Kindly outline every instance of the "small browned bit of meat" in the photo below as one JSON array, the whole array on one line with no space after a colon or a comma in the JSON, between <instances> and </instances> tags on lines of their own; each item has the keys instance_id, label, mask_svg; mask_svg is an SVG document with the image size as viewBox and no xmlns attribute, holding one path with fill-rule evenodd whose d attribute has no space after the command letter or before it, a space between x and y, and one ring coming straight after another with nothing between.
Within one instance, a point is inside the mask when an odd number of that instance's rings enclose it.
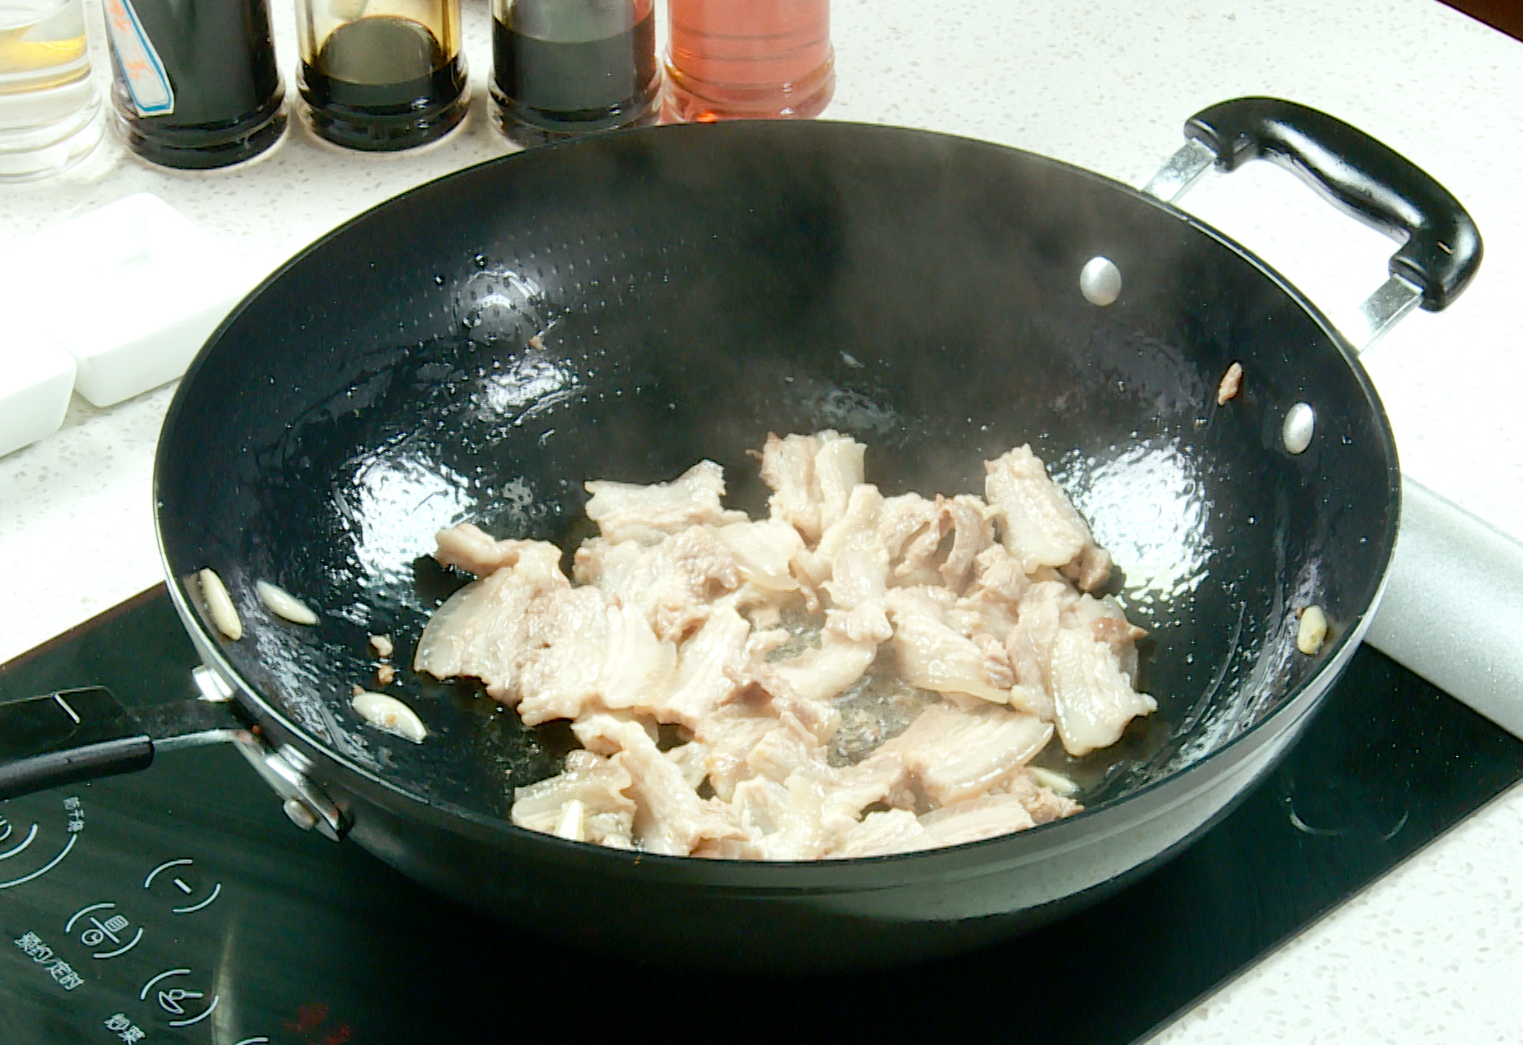
<instances>
[{"instance_id":1,"label":"small browned bit of meat","mask_svg":"<svg viewBox=\"0 0 1523 1045\"><path fill-rule=\"evenodd\" d=\"M391 684L395 679L395 668L389 664L380 664L376 670L376 677L379 684L383 686Z\"/></svg>"},{"instance_id":2,"label":"small browned bit of meat","mask_svg":"<svg viewBox=\"0 0 1523 1045\"><path fill-rule=\"evenodd\" d=\"M1239 393L1243 374L1243 368L1239 362L1233 362L1226 371L1219 385L1216 400L1218 406L1223 406Z\"/></svg>"}]
</instances>

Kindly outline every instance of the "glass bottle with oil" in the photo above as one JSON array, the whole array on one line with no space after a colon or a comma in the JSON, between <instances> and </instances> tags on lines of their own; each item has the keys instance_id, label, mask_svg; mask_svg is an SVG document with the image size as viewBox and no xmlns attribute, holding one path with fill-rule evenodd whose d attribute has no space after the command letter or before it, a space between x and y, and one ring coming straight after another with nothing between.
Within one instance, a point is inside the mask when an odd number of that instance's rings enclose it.
<instances>
[{"instance_id":1,"label":"glass bottle with oil","mask_svg":"<svg viewBox=\"0 0 1523 1045\"><path fill-rule=\"evenodd\" d=\"M465 61L460 49L460 0L297 0L300 55L299 85L310 125L318 135L338 145L366 151L392 151L418 146L438 139L460 123L467 110Z\"/></svg>"},{"instance_id":2,"label":"glass bottle with oil","mask_svg":"<svg viewBox=\"0 0 1523 1045\"><path fill-rule=\"evenodd\" d=\"M493 0L493 73L490 93L495 117L505 135L526 147L596 131L654 123L658 114L660 74L655 52L655 13L653 0Z\"/></svg>"},{"instance_id":3,"label":"glass bottle with oil","mask_svg":"<svg viewBox=\"0 0 1523 1045\"><path fill-rule=\"evenodd\" d=\"M55 174L78 162L94 148L102 134L101 103L91 73L82 0L0 0L0 182Z\"/></svg>"}]
</instances>

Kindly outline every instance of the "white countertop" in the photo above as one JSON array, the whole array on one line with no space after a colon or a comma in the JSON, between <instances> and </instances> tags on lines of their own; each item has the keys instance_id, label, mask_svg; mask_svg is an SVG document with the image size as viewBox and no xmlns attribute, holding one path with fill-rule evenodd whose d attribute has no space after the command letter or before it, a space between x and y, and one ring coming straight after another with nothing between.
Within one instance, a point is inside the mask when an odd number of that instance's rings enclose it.
<instances>
[{"instance_id":1,"label":"white countertop","mask_svg":"<svg viewBox=\"0 0 1523 1045\"><path fill-rule=\"evenodd\" d=\"M832 17L840 85L826 117L933 128L1008 143L1139 185L1180 142L1182 121L1207 104L1245 94L1279 95L1322 108L1374 134L1428 170L1468 206L1486 240L1487 255L1474 285L1448 313L1415 313L1364 357L1393 421L1406 473L1517 538L1523 536L1523 427L1515 420L1523 367L1513 295L1523 283L1523 45L1430 0L1113 0L1083 5L1067 0L836 0ZM1515 789L1177 1021L1156 1039L1169 1045L1216 1042L1523 1042L1515 997L1523 978L1523 788ZM173 388L168 386L102 412L76 398L61 432L0 462L0 662L160 580L148 496L154 441ZM152 191L266 270L335 224L407 187L511 149L486 119L487 4L465 0L465 35L475 102L466 128L435 148L385 157L329 149L299 126L267 157L229 173L187 174L157 170L130 158L113 137L77 170L45 182L0 187L0 245L138 191ZM1257 163L1229 177L1209 176L1181 203L1268 259L1336 319L1383 280L1391 241L1335 213L1285 172ZM274 0L278 55L288 77L296 59L290 0Z\"/></svg>"}]
</instances>

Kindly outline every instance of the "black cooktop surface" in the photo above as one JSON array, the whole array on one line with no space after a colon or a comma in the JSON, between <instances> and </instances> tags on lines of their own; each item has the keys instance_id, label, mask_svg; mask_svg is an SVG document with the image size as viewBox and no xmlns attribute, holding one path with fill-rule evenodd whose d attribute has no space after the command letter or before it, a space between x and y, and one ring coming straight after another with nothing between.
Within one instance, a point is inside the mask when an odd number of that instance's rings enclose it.
<instances>
[{"instance_id":1,"label":"black cooktop surface","mask_svg":"<svg viewBox=\"0 0 1523 1045\"><path fill-rule=\"evenodd\" d=\"M355 846L299 832L238 753L218 746L165 753L145 772L0 803L0 1034L6 1042L209 1042L218 1045L332 1045L366 1042L607 1039L643 1028L668 1039L847 1037L859 1040L942 1040L973 1034L1054 1045L1117 1045L1143 1038L1523 776L1523 743L1365 646L1287 761L1224 821L1165 867L1079 915L995 948L910 969L832 978L745 980L684 971L617 963L564 950L467 910L414 884ZM106 684L130 707L191 697L194 655L160 587L0 669L0 701L83 685Z\"/></svg>"}]
</instances>

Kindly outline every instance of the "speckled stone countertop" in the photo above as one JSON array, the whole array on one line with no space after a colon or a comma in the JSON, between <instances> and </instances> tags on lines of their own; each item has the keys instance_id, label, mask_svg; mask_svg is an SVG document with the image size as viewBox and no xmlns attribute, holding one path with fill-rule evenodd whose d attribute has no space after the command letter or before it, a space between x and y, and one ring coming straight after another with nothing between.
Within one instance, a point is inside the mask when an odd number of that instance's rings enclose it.
<instances>
[{"instance_id":1,"label":"speckled stone countertop","mask_svg":"<svg viewBox=\"0 0 1523 1045\"><path fill-rule=\"evenodd\" d=\"M1415 313L1363 358L1392 417L1406 473L1507 532L1523 538L1523 431L1513 390L1523 386L1514 295L1523 284L1523 207L1516 185L1523 162L1523 45L1430 0L1121 0L1084 4L1063 0L835 0L833 18L840 86L826 117L924 127L1003 142L1140 185L1179 144L1182 120L1210 103L1245 94L1281 95L1332 112L1384 140L1433 174L1471 210L1486 240L1487 256L1475 283L1449 313ZM1523 1042L1516 992L1523 983L1523 789L1515 789L1165 1029L1156 1040L1170 1044L1228 1042ZM75 400L61 432L0 460L0 658L6 659L160 580L148 496L154 442L173 387L165 387L104 411ZM390 156L349 154L322 144L297 125L271 154L241 169L208 175L156 170L129 157L113 137L77 170L48 181L0 188L0 245L135 192L155 193L265 270L341 221L413 184L511 150L486 119L488 12L485 0L464 0L464 25L474 101L466 128L430 149ZM1182 204L1266 258L1337 320L1383 279L1391 241L1336 214L1290 175L1260 163L1228 177L1209 175ZM296 60L291 4L276 0L277 47L288 76ZM88 295L89 260L82 257L75 278Z\"/></svg>"}]
</instances>

